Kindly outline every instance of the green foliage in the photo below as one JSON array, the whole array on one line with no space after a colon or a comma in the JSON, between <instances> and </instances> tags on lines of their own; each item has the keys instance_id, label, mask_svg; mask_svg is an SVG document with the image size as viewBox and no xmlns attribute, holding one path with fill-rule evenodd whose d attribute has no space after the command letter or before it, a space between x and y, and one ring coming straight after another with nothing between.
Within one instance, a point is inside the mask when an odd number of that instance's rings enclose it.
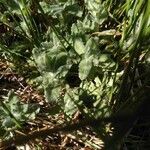
<instances>
[{"instance_id":1,"label":"green foliage","mask_svg":"<svg viewBox=\"0 0 150 150\"><path fill-rule=\"evenodd\" d=\"M100 48L100 37L91 37L91 33L99 31L99 27L108 17L107 3L99 1L86 1L80 4L78 1L72 1L49 2L43 1L39 2L19 1L10 1L7 6L5 1L1 2L7 8L1 18L1 22L14 30L17 36L22 38L21 41L29 44L27 46L23 44L23 48L20 43L11 42L11 46L7 46L8 54L12 50L11 57L14 53L12 60L17 56L18 57L25 55L27 49L29 57L25 58L30 65L32 58L40 74L42 84L44 91L45 97L48 102L55 101L69 118L78 110L84 114L88 118L94 116L96 117L103 116L110 114L109 102L111 101L112 93L116 91L116 86L113 81L116 79L116 71L117 65L109 55ZM41 28L38 25L38 21L35 14L44 18L38 20L44 23L40 24ZM11 25L7 18L12 16L13 20L13 24ZM21 114L16 111L18 114L19 120L26 116ZM32 5L35 5L35 10L31 9ZM2 51L7 52L2 47L1 48ZM111 40L105 39L113 44ZM110 88L113 91L108 92ZM25 106L21 109L24 110ZM56 111L57 114L60 111Z\"/></svg>"},{"instance_id":2,"label":"green foliage","mask_svg":"<svg viewBox=\"0 0 150 150\"><path fill-rule=\"evenodd\" d=\"M103 2L100 0L95 1L97 0L85 0L85 5L89 12L90 16L92 20L93 21L99 24L101 24L105 21L108 16L107 7L105 2L101 3Z\"/></svg>"},{"instance_id":3,"label":"green foliage","mask_svg":"<svg viewBox=\"0 0 150 150\"><path fill-rule=\"evenodd\" d=\"M137 83L135 78L137 69L139 64L146 65L147 69L149 66L149 57L148 48L150 32L150 8L150 3L148 0L144 1L133 1L129 0L125 1L99 0L59 0L51 1L41 0L43 1L12 0L6 1L0 0L0 24L8 30L1 34L0 41L0 53L20 67L21 65L31 67L33 65L38 73L34 82L42 87L46 101L50 103L55 101L57 110L49 114L56 114L62 111L70 122L77 111L80 111L85 119L112 116L115 110L120 110L127 100L133 97L135 91L141 87L134 88ZM1 117L1 122L2 126L0 132L3 135L6 129L18 125L19 128L22 123L30 118L34 118L40 109L31 109L29 104L21 104L16 96L8 96L9 101L4 102L4 107L0 109ZM103 130L106 124L93 128L101 135L107 135L107 131ZM139 57L146 54L146 60L144 61ZM108 138L103 138L106 142ZM24 67L22 71L26 71ZM125 88L128 91L125 93ZM121 139L125 137L125 136L119 138Z\"/></svg>"},{"instance_id":4,"label":"green foliage","mask_svg":"<svg viewBox=\"0 0 150 150\"><path fill-rule=\"evenodd\" d=\"M39 109L38 105L32 104L25 104L21 103L19 98L12 92L11 91L8 93L8 97L5 98L4 102L1 101L0 114L0 119L1 127L0 129L1 137L5 138L9 135L17 128L21 128L23 124L24 123L30 120L36 119L35 118L36 114L39 113L40 107Z\"/></svg>"}]
</instances>

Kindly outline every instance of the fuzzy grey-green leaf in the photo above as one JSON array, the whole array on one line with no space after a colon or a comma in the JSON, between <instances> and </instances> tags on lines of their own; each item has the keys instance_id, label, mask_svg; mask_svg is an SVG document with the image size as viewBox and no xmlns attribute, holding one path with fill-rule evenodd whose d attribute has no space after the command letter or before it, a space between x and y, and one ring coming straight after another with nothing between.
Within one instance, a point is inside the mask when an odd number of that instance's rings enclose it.
<instances>
[{"instance_id":1,"label":"fuzzy grey-green leaf","mask_svg":"<svg viewBox=\"0 0 150 150\"><path fill-rule=\"evenodd\" d=\"M92 64L93 58L91 55L89 58L86 58L81 61L79 65L79 78L82 80L86 79L88 76L91 70L93 63Z\"/></svg>"},{"instance_id":2,"label":"fuzzy grey-green leaf","mask_svg":"<svg viewBox=\"0 0 150 150\"><path fill-rule=\"evenodd\" d=\"M85 47L81 39L76 39L74 43L74 47L76 52L80 55L85 53Z\"/></svg>"}]
</instances>

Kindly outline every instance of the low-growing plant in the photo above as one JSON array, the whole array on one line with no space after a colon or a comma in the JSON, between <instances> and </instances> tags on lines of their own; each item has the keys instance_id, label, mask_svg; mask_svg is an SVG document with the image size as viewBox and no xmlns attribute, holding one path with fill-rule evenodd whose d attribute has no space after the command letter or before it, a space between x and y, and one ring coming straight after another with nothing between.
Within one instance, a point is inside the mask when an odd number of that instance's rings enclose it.
<instances>
[{"instance_id":1,"label":"low-growing plant","mask_svg":"<svg viewBox=\"0 0 150 150\"><path fill-rule=\"evenodd\" d=\"M121 114L136 102L136 106L140 108L139 99L136 101L137 97L136 92L147 84L147 78L143 83L137 79L141 78L139 70L139 65L149 66L149 56L148 52L149 48L148 43L149 43L150 27L149 23L150 17L150 13L149 8L150 4L149 0L144 1L133 1L129 0L125 1L99 0L63 0L51 1L41 0L43 1L11 0L6 1L0 0L0 25L6 30L1 34L0 49L0 53L15 64L17 67L20 63L24 65L22 69L26 66L33 67L37 69L36 77L33 81L38 85L42 86L44 92L45 100L49 103L54 103L58 105L59 110L55 111L56 115L62 111L65 115L68 122L73 121L73 117L78 110L85 120L112 117L110 116ZM109 124L105 123L98 125L92 127L106 144L107 149L111 149L112 144L116 149L131 128L127 128L123 134L119 125L112 122L111 127L115 128L114 132L114 136L109 135L105 127ZM24 121L29 118L27 111L28 105L20 107L22 110L18 109L19 123L17 116L12 116L11 108L14 104L10 104L8 118L2 119L2 125L6 124L10 122L20 127L20 120ZM38 113L39 109L35 109L34 115ZM19 103L15 97L15 105ZM55 114L49 110L49 114ZM143 59L146 55L147 59ZM23 115L19 115L24 111ZM131 122L136 120L131 119Z\"/></svg>"}]
</instances>

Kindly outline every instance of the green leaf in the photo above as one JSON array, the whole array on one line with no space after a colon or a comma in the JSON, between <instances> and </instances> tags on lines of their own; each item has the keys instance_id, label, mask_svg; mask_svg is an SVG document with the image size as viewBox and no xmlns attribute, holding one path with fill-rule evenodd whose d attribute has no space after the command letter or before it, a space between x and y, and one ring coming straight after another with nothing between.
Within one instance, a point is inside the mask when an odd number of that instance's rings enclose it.
<instances>
[{"instance_id":1,"label":"green leaf","mask_svg":"<svg viewBox=\"0 0 150 150\"><path fill-rule=\"evenodd\" d=\"M65 105L64 106L64 112L68 115L70 116L75 113L78 109L78 107L77 107L79 104L79 94L77 89L67 89L67 92L65 93L64 100ZM80 102L81 104L81 101Z\"/></svg>"},{"instance_id":2,"label":"green leaf","mask_svg":"<svg viewBox=\"0 0 150 150\"><path fill-rule=\"evenodd\" d=\"M37 64L38 68L41 72L46 71L50 71L51 69L51 59L52 58L48 57L47 53L43 52L44 53L39 53L39 55L38 55L34 58Z\"/></svg>"},{"instance_id":3,"label":"green leaf","mask_svg":"<svg viewBox=\"0 0 150 150\"><path fill-rule=\"evenodd\" d=\"M5 118L2 124L3 127L7 128L11 128L15 126L15 124L11 118L10 117L6 117L8 118Z\"/></svg>"},{"instance_id":4,"label":"green leaf","mask_svg":"<svg viewBox=\"0 0 150 150\"><path fill-rule=\"evenodd\" d=\"M76 40L75 38L74 47L76 52L80 55L85 53L85 45L84 45L82 40L80 39L82 38L77 38Z\"/></svg>"},{"instance_id":5,"label":"green leaf","mask_svg":"<svg viewBox=\"0 0 150 150\"><path fill-rule=\"evenodd\" d=\"M79 67L79 78L82 80L86 79L88 76L92 68L93 64L93 56L88 57L90 58L85 58L80 62Z\"/></svg>"},{"instance_id":6,"label":"green leaf","mask_svg":"<svg viewBox=\"0 0 150 150\"><path fill-rule=\"evenodd\" d=\"M59 98L60 98L61 90L62 89L61 86L57 85L59 86L53 87L49 87L52 85L48 86L47 89L46 87L44 91L45 97L47 101L50 101L53 102L51 101L58 102Z\"/></svg>"},{"instance_id":7,"label":"green leaf","mask_svg":"<svg viewBox=\"0 0 150 150\"><path fill-rule=\"evenodd\" d=\"M74 5L65 6L64 11L64 13L67 13L78 16L79 17L83 16L82 15L82 11L81 11L79 6L77 5L79 4L72 4Z\"/></svg>"},{"instance_id":8,"label":"green leaf","mask_svg":"<svg viewBox=\"0 0 150 150\"><path fill-rule=\"evenodd\" d=\"M39 109L38 105L34 104L23 104L15 94L11 91L8 94L7 101L5 101L3 105L3 109L4 113L1 113L2 121L3 126L6 128L10 128L17 127L19 123L19 128L20 126L22 121L23 122L31 119L35 119L36 114L39 113L40 107Z\"/></svg>"},{"instance_id":9,"label":"green leaf","mask_svg":"<svg viewBox=\"0 0 150 150\"><path fill-rule=\"evenodd\" d=\"M54 44L55 44L54 46L49 42L42 43L42 46L38 48L34 48L33 51L33 53L34 59L38 67L39 71L43 73L45 72L49 72L56 73L58 69L62 66L66 65L67 60L68 56L67 53L61 46L57 45L58 43L56 42L56 38L54 38Z\"/></svg>"},{"instance_id":10,"label":"green leaf","mask_svg":"<svg viewBox=\"0 0 150 150\"><path fill-rule=\"evenodd\" d=\"M57 56L56 54L56 59L55 59L53 71L55 72L59 69L58 68L64 65L66 65L67 57L67 53L63 52L60 52Z\"/></svg>"},{"instance_id":11,"label":"green leaf","mask_svg":"<svg viewBox=\"0 0 150 150\"><path fill-rule=\"evenodd\" d=\"M101 2L101 0L96 1L94 0L85 0L85 5L89 12L91 16L91 19L95 22L99 24L101 24L105 21L108 16L107 10L105 5L103 5L105 4Z\"/></svg>"},{"instance_id":12,"label":"green leaf","mask_svg":"<svg viewBox=\"0 0 150 150\"><path fill-rule=\"evenodd\" d=\"M77 23L73 23L71 28L71 32L74 36L75 33L75 35L84 34L88 32L89 32L93 31L95 27L95 23L89 19L88 14L84 19L83 21L77 20Z\"/></svg>"},{"instance_id":13,"label":"green leaf","mask_svg":"<svg viewBox=\"0 0 150 150\"><path fill-rule=\"evenodd\" d=\"M95 40L92 38L90 38L86 43L85 49L86 49L85 55L87 56L85 57L88 57L92 55L98 55L99 52L98 47Z\"/></svg>"},{"instance_id":14,"label":"green leaf","mask_svg":"<svg viewBox=\"0 0 150 150\"><path fill-rule=\"evenodd\" d=\"M109 60L107 59L110 59L108 55L106 54L101 54L99 58L100 63L101 62L105 62Z\"/></svg>"},{"instance_id":15,"label":"green leaf","mask_svg":"<svg viewBox=\"0 0 150 150\"><path fill-rule=\"evenodd\" d=\"M63 9L64 9L62 5L58 4L54 5L50 5L43 1L41 3L40 1L40 6L41 4L42 8L46 14L55 15L61 13L62 13Z\"/></svg>"}]
</instances>

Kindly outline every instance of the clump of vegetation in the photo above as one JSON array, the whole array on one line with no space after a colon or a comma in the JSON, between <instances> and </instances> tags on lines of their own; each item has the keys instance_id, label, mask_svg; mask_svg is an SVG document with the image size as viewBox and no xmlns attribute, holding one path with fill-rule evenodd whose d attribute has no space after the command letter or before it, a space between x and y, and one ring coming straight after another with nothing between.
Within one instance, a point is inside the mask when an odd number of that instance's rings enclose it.
<instances>
[{"instance_id":1,"label":"clump of vegetation","mask_svg":"<svg viewBox=\"0 0 150 150\"><path fill-rule=\"evenodd\" d=\"M135 145L129 131L137 125L147 128L147 119L144 120L144 127L140 120L144 115L149 116L148 107L150 105L148 101L150 88L149 87L149 65L150 9L150 0L140 1L135 1L129 0L125 1L99 0L57 0L53 1L47 0L36 1L30 0L0 0L0 47L1 59L8 61L12 69L22 76L26 82L43 93L45 101L44 109L37 101L37 104L28 104L22 103L14 93L8 94L7 98L2 98L1 102L0 119L1 126L0 131L2 139L2 146L6 146L6 143L20 145L36 138L45 137L49 134L57 133L59 131L66 131L72 133L74 130L74 135L78 135L77 130L82 129L86 129L88 125L91 131L95 132L99 139L103 141L105 149L119 149L124 146L133 148ZM62 115L65 117L60 126L52 129L48 128L44 130L35 130L24 134L24 124L36 118L35 117L44 113L45 117ZM138 138L139 145L144 148L148 143L142 144ZM91 142L90 146L95 149L100 148ZM16 130L20 130L22 134L16 134ZM54 106L49 109L45 109L50 105ZM23 139L20 142L19 138Z\"/></svg>"}]
</instances>

